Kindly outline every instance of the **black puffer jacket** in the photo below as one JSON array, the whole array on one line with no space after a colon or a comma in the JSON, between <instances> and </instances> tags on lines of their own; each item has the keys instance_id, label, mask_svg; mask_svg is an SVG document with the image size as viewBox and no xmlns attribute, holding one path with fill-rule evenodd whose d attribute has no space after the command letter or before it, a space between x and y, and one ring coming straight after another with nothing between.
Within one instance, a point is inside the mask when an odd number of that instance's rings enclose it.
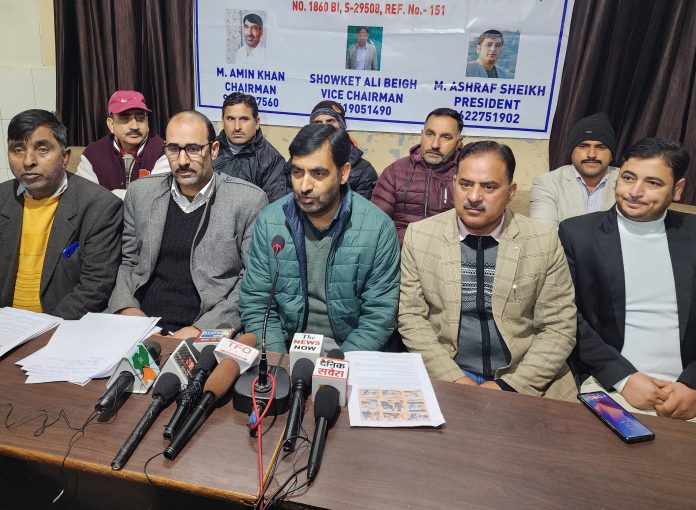
<instances>
[{"instance_id":1,"label":"black puffer jacket","mask_svg":"<svg viewBox=\"0 0 696 510\"><path fill-rule=\"evenodd\" d=\"M351 164L351 169L348 181L351 190L370 200L372 192L378 177L376 171L370 162L362 158L363 151L352 145L349 160ZM285 181L287 193L292 191L290 176L291 172L291 165L289 159L284 166Z\"/></svg>"},{"instance_id":2,"label":"black puffer jacket","mask_svg":"<svg viewBox=\"0 0 696 510\"><path fill-rule=\"evenodd\" d=\"M265 139L260 129L258 129L253 139L242 147L241 151L236 155L232 153L229 141L224 131L221 131L217 139L220 144L220 150L218 156L214 161L214 167L216 171L251 182L263 190L267 195L269 203L285 195L285 183L283 175L284 160L277 150Z\"/></svg>"}]
</instances>

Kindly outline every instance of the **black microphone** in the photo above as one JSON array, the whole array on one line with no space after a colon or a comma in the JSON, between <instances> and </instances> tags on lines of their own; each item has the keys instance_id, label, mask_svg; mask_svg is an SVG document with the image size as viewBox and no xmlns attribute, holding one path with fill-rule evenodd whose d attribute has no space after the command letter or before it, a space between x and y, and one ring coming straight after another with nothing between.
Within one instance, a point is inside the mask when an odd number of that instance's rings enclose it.
<instances>
[{"instance_id":1,"label":"black microphone","mask_svg":"<svg viewBox=\"0 0 696 510\"><path fill-rule=\"evenodd\" d=\"M221 361L205 383L203 397L174 437L169 445L164 451L165 459L174 460L212 412L217 401L227 393L240 373L240 365L235 361L229 358Z\"/></svg>"},{"instance_id":2,"label":"black microphone","mask_svg":"<svg viewBox=\"0 0 696 510\"><path fill-rule=\"evenodd\" d=\"M153 391L152 402L121 448L112 462L112 469L117 470L121 470L161 412L172 403L181 386L178 376L172 373L164 373L156 382Z\"/></svg>"},{"instance_id":3,"label":"black microphone","mask_svg":"<svg viewBox=\"0 0 696 510\"><path fill-rule=\"evenodd\" d=\"M268 367L266 347L266 335L267 325L273 301L276 286L279 275L279 268L278 253L285 247L285 240L281 235L277 235L272 238L271 244L276 263L276 270L269 295L269 299L267 305L264 315L262 327L262 333L261 350L258 373L258 385L257 390L265 392L270 391L270 386L268 383Z\"/></svg>"},{"instance_id":4,"label":"black microphone","mask_svg":"<svg viewBox=\"0 0 696 510\"><path fill-rule=\"evenodd\" d=\"M133 386L135 381L135 377L133 373L129 371L122 371L119 375L98 400L95 406L95 411L102 413L113 410L118 406L123 404L123 398L126 392L132 392ZM151 358L158 364L160 359L161 351L161 346L157 341L152 341L144 344Z\"/></svg>"},{"instance_id":5,"label":"black microphone","mask_svg":"<svg viewBox=\"0 0 696 510\"><path fill-rule=\"evenodd\" d=\"M325 446L327 433L334 425L340 413L339 400L339 392L333 386L322 386L318 391L314 400L314 413L316 425L309 457L307 473L307 478L310 483L315 479L319 471Z\"/></svg>"},{"instance_id":6,"label":"black microphone","mask_svg":"<svg viewBox=\"0 0 696 510\"><path fill-rule=\"evenodd\" d=\"M294 365L291 378L292 382L292 396L283 445L283 450L287 452L293 452L295 448L295 444L299 433L304 413L305 400L312 390L312 376L315 366L313 362L306 358L300 358Z\"/></svg>"},{"instance_id":7,"label":"black microphone","mask_svg":"<svg viewBox=\"0 0 696 510\"><path fill-rule=\"evenodd\" d=\"M341 360L345 359L345 355L343 351L339 348L334 348L327 352L326 356L324 357L336 359L341 359Z\"/></svg>"},{"instance_id":8,"label":"black microphone","mask_svg":"<svg viewBox=\"0 0 696 510\"><path fill-rule=\"evenodd\" d=\"M202 349L199 359L189 375L187 384L185 388L181 389L176 398L177 406L175 411L165 427L163 434L164 438L171 439L189 414L200 398L203 391L203 385L217 364L217 361L214 354L215 345L208 345Z\"/></svg>"}]
</instances>

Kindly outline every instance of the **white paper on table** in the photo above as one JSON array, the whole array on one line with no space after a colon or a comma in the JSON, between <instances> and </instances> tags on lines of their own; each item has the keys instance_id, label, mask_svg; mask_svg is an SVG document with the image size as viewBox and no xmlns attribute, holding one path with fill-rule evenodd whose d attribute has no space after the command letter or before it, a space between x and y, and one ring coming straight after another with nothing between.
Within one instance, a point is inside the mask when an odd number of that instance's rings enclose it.
<instances>
[{"instance_id":1,"label":"white paper on table","mask_svg":"<svg viewBox=\"0 0 696 510\"><path fill-rule=\"evenodd\" d=\"M349 400L348 407L351 426L382 427L437 427L445 423L420 353L393 353L352 351L345 354L345 358L350 361L349 384Z\"/></svg>"},{"instance_id":2,"label":"white paper on table","mask_svg":"<svg viewBox=\"0 0 696 510\"><path fill-rule=\"evenodd\" d=\"M34 312L8 307L0 308L0 357L16 347L42 334L52 328L61 323L63 319L46 314Z\"/></svg>"},{"instance_id":3,"label":"white paper on table","mask_svg":"<svg viewBox=\"0 0 696 510\"><path fill-rule=\"evenodd\" d=\"M128 352L136 343L147 338L160 318L154 317L135 317L105 314L97 314L89 313L78 321L64 321L58 328L49 342L44 348L17 362L29 375L28 383L58 381L68 381L83 385L92 378L111 375L124 354Z\"/></svg>"}]
</instances>

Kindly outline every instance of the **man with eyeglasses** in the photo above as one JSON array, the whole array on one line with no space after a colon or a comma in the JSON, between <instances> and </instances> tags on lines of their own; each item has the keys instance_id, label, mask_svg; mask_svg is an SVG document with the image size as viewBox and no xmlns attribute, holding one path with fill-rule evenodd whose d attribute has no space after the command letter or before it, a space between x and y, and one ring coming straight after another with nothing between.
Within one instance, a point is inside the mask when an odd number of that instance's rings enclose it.
<instances>
[{"instance_id":1,"label":"man with eyeglasses","mask_svg":"<svg viewBox=\"0 0 696 510\"><path fill-rule=\"evenodd\" d=\"M217 328L226 323L239 330L238 296L240 279L244 270L247 251L257 214L268 202L264 192L249 182L214 172L213 163L219 150L213 125L204 115L194 111L184 111L174 116L167 126L164 150L172 172L150 176L132 183L124 203L124 225L122 261L107 312L128 315L161 317L160 326L175 337L186 338L197 336L201 329Z\"/></svg>"},{"instance_id":2,"label":"man with eyeglasses","mask_svg":"<svg viewBox=\"0 0 696 510\"><path fill-rule=\"evenodd\" d=\"M101 185L110 190L122 200L129 183L141 177L155 173L167 172L169 168L167 160L163 155L162 148L164 142L159 136L149 134L148 113L152 111L147 107L143 95L136 91L119 90L112 95L109 101L106 123L110 133L102 138L88 145L81 157L76 174Z\"/></svg>"}]
</instances>

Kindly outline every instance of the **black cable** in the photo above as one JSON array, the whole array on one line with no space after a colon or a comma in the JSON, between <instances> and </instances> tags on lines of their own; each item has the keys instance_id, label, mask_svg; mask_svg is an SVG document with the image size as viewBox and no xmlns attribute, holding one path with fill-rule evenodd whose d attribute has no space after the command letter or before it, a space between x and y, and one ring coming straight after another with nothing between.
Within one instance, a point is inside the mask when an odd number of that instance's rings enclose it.
<instances>
[{"instance_id":1,"label":"black cable","mask_svg":"<svg viewBox=\"0 0 696 510\"><path fill-rule=\"evenodd\" d=\"M151 480L147 472L147 469L150 462L156 458L161 455L165 452L159 452L148 459L145 463L143 468L143 472L147 480L150 484L151 485L156 488L157 487L155 483Z\"/></svg>"},{"instance_id":2,"label":"black cable","mask_svg":"<svg viewBox=\"0 0 696 510\"><path fill-rule=\"evenodd\" d=\"M298 470L294 471L286 480L276 491L269 500L266 504L265 508L271 509L273 505L283 498L279 496L282 491L292 480L296 481L299 474L307 470L307 465Z\"/></svg>"},{"instance_id":3,"label":"black cable","mask_svg":"<svg viewBox=\"0 0 696 510\"><path fill-rule=\"evenodd\" d=\"M277 456L274 462L270 468L270 475L269 475L262 491L258 498L253 510L258 510L260 507L260 503L268 490L274 478L277 467L280 461L284 460L291 455L295 455L295 459L293 461L293 472L296 468L297 454L301 449L307 449L311 443L308 438L298 435L298 436L293 437L302 441L301 446L297 446L294 452L288 452L281 456Z\"/></svg>"}]
</instances>

